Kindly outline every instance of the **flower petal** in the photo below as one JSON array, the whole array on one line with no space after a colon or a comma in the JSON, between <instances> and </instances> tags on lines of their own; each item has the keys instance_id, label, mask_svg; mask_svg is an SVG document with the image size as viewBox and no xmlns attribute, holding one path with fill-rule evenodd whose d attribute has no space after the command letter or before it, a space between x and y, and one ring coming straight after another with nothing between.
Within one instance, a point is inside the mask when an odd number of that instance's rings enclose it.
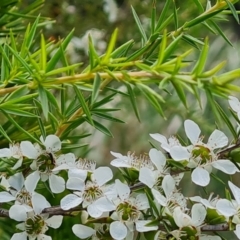
<instances>
[{"instance_id":1,"label":"flower petal","mask_svg":"<svg viewBox=\"0 0 240 240\"><path fill-rule=\"evenodd\" d=\"M234 174L239 171L238 170L236 166L229 160L222 160L220 159L212 163L212 166L217 169L220 170L225 173L230 174Z\"/></svg>"},{"instance_id":2,"label":"flower petal","mask_svg":"<svg viewBox=\"0 0 240 240\"><path fill-rule=\"evenodd\" d=\"M136 197L135 203L139 210L144 210L148 208L149 208L149 204L147 196L144 194L138 194Z\"/></svg>"},{"instance_id":3,"label":"flower petal","mask_svg":"<svg viewBox=\"0 0 240 240\"><path fill-rule=\"evenodd\" d=\"M15 197L10 194L11 193L5 192L0 192L0 203L9 202L15 200Z\"/></svg>"},{"instance_id":4,"label":"flower petal","mask_svg":"<svg viewBox=\"0 0 240 240\"><path fill-rule=\"evenodd\" d=\"M236 112L240 112L240 104L239 100L235 97L231 96L229 96L229 100L228 101L230 106L233 110L234 111Z\"/></svg>"},{"instance_id":5,"label":"flower petal","mask_svg":"<svg viewBox=\"0 0 240 240\"><path fill-rule=\"evenodd\" d=\"M192 224L192 220L190 216L182 212L182 211L180 207L176 207L173 212L173 217L175 222L177 226L181 228L186 226L190 226Z\"/></svg>"},{"instance_id":6,"label":"flower petal","mask_svg":"<svg viewBox=\"0 0 240 240\"><path fill-rule=\"evenodd\" d=\"M34 172L27 176L26 180L25 181L25 187L27 191L32 192L34 191L40 178L39 172L38 171L34 171Z\"/></svg>"},{"instance_id":7,"label":"flower petal","mask_svg":"<svg viewBox=\"0 0 240 240\"><path fill-rule=\"evenodd\" d=\"M239 206L240 204L240 188L239 188L232 183L233 182L228 181L228 184L232 192L234 197L238 204Z\"/></svg>"},{"instance_id":8,"label":"flower petal","mask_svg":"<svg viewBox=\"0 0 240 240\"><path fill-rule=\"evenodd\" d=\"M61 142L59 138L57 136L53 135L48 135L45 140L44 143L45 146L47 151L50 152L56 152L60 150L61 148Z\"/></svg>"},{"instance_id":9,"label":"flower petal","mask_svg":"<svg viewBox=\"0 0 240 240\"><path fill-rule=\"evenodd\" d=\"M81 179L76 177L72 177L70 178L69 178L66 185L67 189L76 190L82 191L83 190L85 186L85 182Z\"/></svg>"},{"instance_id":10,"label":"flower petal","mask_svg":"<svg viewBox=\"0 0 240 240\"><path fill-rule=\"evenodd\" d=\"M175 181L172 176L168 175L166 175L163 179L162 183L162 187L164 191L165 195L167 198L172 195L173 192L175 188Z\"/></svg>"},{"instance_id":11,"label":"flower petal","mask_svg":"<svg viewBox=\"0 0 240 240\"><path fill-rule=\"evenodd\" d=\"M34 211L36 214L40 214L44 208L50 207L51 206L44 196L35 192L34 192L32 196L32 203Z\"/></svg>"},{"instance_id":12,"label":"flower petal","mask_svg":"<svg viewBox=\"0 0 240 240\"><path fill-rule=\"evenodd\" d=\"M196 144L199 139L199 138L201 131L199 127L194 121L190 120L186 120L184 123L184 126L187 137L188 137L192 144Z\"/></svg>"},{"instance_id":13,"label":"flower petal","mask_svg":"<svg viewBox=\"0 0 240 240\"><path fill-rule=\"evenodd\" d=\"M229 200L225 199L221 199L217 202L216 207L216 209L223 215L226 217L229 217L234 215L237 214L237 210Z\"/></svg>"},{"instance_id":14,"label":"flower petal","mask_svg":"<svg viewBox=\"0 0 240 240\"><path fill-rule=\"evenodd\" d=\"M159 204L164 207L167 206L167 201L166 197L161 194L160 192L155 189L153 189L151 190L154 197Z\"/></svg>"},{"instance_id":15,"label":"flower petal","mask_svg":"<svg viewBox=\"0 0 240 240\"><path fill-rule=\"evenodd\" d=\"M237 223L236 228L234 232L239 239L240 239L240 224L238 224Z\"/></svg>"},{"instance_id":16,"label":"flower petal","mask_svg":"<svg viewBox=\"0 0 240 240\"><path fill-rule=\"evenodd\" d=\"M139 220L141 221L137 221L136 224L136 230L139 232L145 232L158 230L158 226L151 226L153 225L149 226L145 226L153 221L149 220Z\"/></svg>"},{"instance_id":17,"label":"flower petal","mask_svg":"<svg viewBox=\"0 0 240 240\"><path fill-rule=\"evenodd\" d=\"M207 213L205 208L202 204L198 203L196 204L194 204L191 211L193 225L196 226L196 227L201 225L204 221Z\"/></svg>"},{"instance_id":18,"label":"flower petal","mask_svg":"<svg viewBox=\"0 0 240 240\"><path fill-rule=\"evenodd\" d=\"M161 151L159 151L156 149L152 148L149 152L149 156L151 160L157 168L159 171L163 171L164 168L166 164L166 158Z\"/></svg>"},{"instance_id":19,"label":"flower petal","mask_svg":"<svg viewBox=\"0 0 240 240\"><path fill-rule=\"evenodd\" d=\"M26 232L23 232L19 233L15 233L10 240L27 240L27 233Z\"/></svg>"},{"instance_id":20,"label":"flower petal","mask_svg":"<svg viewBox=\"0 0 240 240\"><path fill-rule=\"evenodd\" d=\"M9 216L10 218L15 220L18 221L25 221L27 217L27 212L30 211L31 208L27 206L23 205L13 205L9 210Z\"/></svg>"},{"instance_id":21,"label":"flower petal","mask_svg":"<svg viewBox=\"0 0 240 240\"><path fill-rule=\"evenodd\" d=\"M127 199L128 199L128 198L130 194L130 189L128 185L122 183L120 180L116 179L115 181L116 187L117 192L121 200L123 201Z\"/></svg>"},{"instance_id":22,"label":"flower petal","mask_svg":"<svg viewBox=\"0 0 240 240\"><path fill-rule=\"evenodd\" d=\"M127 236L127 227L121 222L117 221L110 223L110 233L113 238L117 240L121 240L126 238L125 237Z\"/></svg>"},{"instance_id":23,"label":"flower petal","mask_svg":"<svg viewBox=\"0 0 240 240\"><path fill-rule=\"evenodd\" d=\"M11 157L12 155L12 153L9 148L2 148L4 149L0 149L0 158L5 157Z\"/></svg>"},{"instance_id":24,"label":"flower petal","mask_svg":"<svg viewBox=\"0 0 240 240\"><path fill-rule=\"evenodd\" d=\"M152 188L156 182L157 180L157 172L155 171L150 170L149 168L143 167L142 167L139 172L139 181L140 181L146 185L150 188Z\"/></svg>"},{"instance_id":25,"label":"flower petal","mask_svg":"<svg viewBox=\"0 0 240 240\"><path fill-rule=\"evenodd\" d=\"M51 174L49 177L49 182L50 188L53 193L60 193L64 191L65 189L65 180L61 177L54 174Z\"/></svg>"},{"instance_id":26,"label":"flower petal","mask_svg":"<svg viewBox=\"0 0 240 240\"><path fill-rule=\"evenodd\" d=\"M20 148L23 155L24 156L25 156L31 159L37 159L39 155L39 153L32 143L28 141L22 141L20 144Z\"/></svg>"},{"instance_id":27,"label":"flower petal","mask_svg":"<svg viewBox=\"0 0 240 240\"><path fill-rule=\"evenodd\" d=\"M72 228L73 233L78 237L81 239L83 239L88 238L94 234L95 234L96 231L93 229L87 226L79 224L75 224Z\"/></svg>"},{"instance_id":28,"label":"flower petal","mask_svg":"<svg viewBox=\"0 0 240 240\"><path fill-rule=\"evenodd\" d=\"M62 223L63 217L64 216L59 215L57 216L53 216L45 220L45 221L49 227L56 229L60 227Z\"/></svg>"},{"instance_id":29,"label":"flower petal","mask_svg":"<svg viewBox=\"0 0 240 240\"><path fill-rule=\"evenodd\" d=\"M82 203L83 199L80 197L73 194L70 194L66 196L62 199L61 200L60 205L63 210L68 210L77 206Z\"/></svg>"},{"instance_id":30,"label":"flower petal","mask_svg":"<svg viewBox=\"0 0 240 240\"><path fill-rule=\"evenodd\" d=\"M170 154L172 158L176 161L187 160L189 160L191 154L190 153L186 147L180 146L175 146L170 149Z\"/></svg>"},{"instance_id":31,"label":"flower petal","mask_svg":"<svg viewBox=\"0 0 240 240\"><path fill-rule=\"evenodd\" d=\"M227 145L228 143L228 139L226 135L221 131L220 131L217 129L213 131L213 132L210 136L208 140L208 141L207 145L211 147L212 149L216 149L221 148Z\"/></svg>"},{"instance_id":32,"label":"flower petal","mask_svg":"<svg viewBox=\"0 0 240 240\"><path fill-rule=\"evenodd\" d=\"M202 186L207 186L209 184L210 180L209 172L202 168L200 168L198 167L194 169L191 176L192 177L192 181L196 184Z\"/></svg>"},{"instance_id":33,"label":"flower petal","mask_svg":"<svg viewBox=\"0 0 240 240\"><path fill-rule=\"evenodd\" d=\"M20 190L21 190L24 184L24 178L22 173L17 173L15 174L8 179L10 180L8 180L10 185L15 189L19 191Z\"/></svg>"},{"instance_id":34,"label":"flower petal","mask_svg":"<svg viewBox=\"0 0 240 240\"><path fill-rule=\"evenodd\" d=\"M96 169L95 169L92 175L93 177L96 181L99 186L101 186L105 184L107 182L112 179L113 175L112 170L108 167L100 167Z\"/></svg>"}]
</instances>

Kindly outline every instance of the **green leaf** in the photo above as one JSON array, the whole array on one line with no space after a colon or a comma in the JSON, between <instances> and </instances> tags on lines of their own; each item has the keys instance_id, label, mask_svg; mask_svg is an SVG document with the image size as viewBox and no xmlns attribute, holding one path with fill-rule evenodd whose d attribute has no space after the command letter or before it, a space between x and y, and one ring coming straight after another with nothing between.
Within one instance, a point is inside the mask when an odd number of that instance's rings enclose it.
<instances>
[{"instance_id":1,"label":"green leaf","mask_svg":"<svg viewBox=\"0 0 240 240\"><path fill-rule=\"evenodd\" d=\"M94 126L94 122L91 116L91 113L88 106L85 101L85 99L82 94L81 92L76 85L73 85L74 90L77 96L83 110L83 111L86 115L88 120L89 120L90 124Z\"/></svg>"},{"instance_id":2,"label":"green leaf","mask_svg":"<svg viewBox=\"0 0 240 240\"><path fill-rule=\"evenodd\" d=\"M91 35L88 36L89 52L90 66L90 70L94 69L100 62L100 59L98 55L96 49L95 51L94 45L92 40Z\"/></svg>"},{"instance_id":3,"label":"green leaf","mask_svg":"<svg viewBox=\"0 0 240 240\"><path fill-rule=\"evenodd\" d=\"M103 125L99 122L94 120L93 119L93 124L90 123L88 118L87 120L86 118L86 121L92 125L98 130L104 134L108 136L113 137L113 136L109 129L108 129Z\"/></svg>"},{"instance_id":4,"label":"green leaf","mask_svg":"<svg viewBox=\"0 0 240 240\"><path fill-rule=\"evenodd\" d=\"M225 112L217 102L215 102L216 108L217 108L220 115L222 119L225 123L229 129L233 136L236 141L238 138L238 136L236 132L234 127L229 119L229 114L228 116Z\"/></svg>"},{"instance_id":5,"label":"green leaf","mask_svg":"<svg viewBox=\"0 0 240 240\"><path fill-rule=\"evenodd\" d=\"M92 106L92 109L94 109L106 104L107 103L111 101L116 94L115 92L111 94L99 101L94 103Z\"/></svg>"},{"instance_id":6,"label":"green leaf","mask_svg":"<svg viewBox=\"0 0 240 240\"><path fill-rule=\"evenodd\" d=\"M171 82L173 86L176 91L177 94L179 98L182 102L184 104L185 108L189 108L187 106L186 96L182 86L181 85L180 81L178 82L179 81L175 78L173 78Z\"/></svg>"},{"instance_id":7,"label":"green leaf","mask_svg":"<svg viewBox=\"0 0 240 240\"><path fill-rule=\"evenodd\" d=\"M3 127L0 125L0 132L3 136L4 137L11 143L12 143L12 141L8 135L5 131Z\"/></svg>"},{"instance_id":8,"label":"green leaf","mask_svg":"<svg viewBox=\"0 0 240 240\"><path fill-rule=\"evenodd\" d=\"M200 75L203 71L205 66L208 54L209 47L208 42L208 38L206 38L205 41L205 43L202 50L197 62L195 65L193 71L191 72L197 76Z\"/></svg>"},{"instance_id":9,"label":"green leaf","mask_svg":"<svg viewBox=\"0 0 240 240\"><path fill-rule=\"evenodd\" d=\"M40 117L38 118L37 119L38 123L41 134L41 135L45 141L46 138L46 133L45 129L44 124L40 116L40 113L37 107L37 105L41 105L40 101L39 103L35 98L34 100L34 104L36 108L35 111L36 115ZM38 102L38 104L35 103Z\"/></svg>"},{"instance_id":10,"label":"green leaf","mask_svg":"<svg viewBox=\"0 0 240 240\"><path fill-rule=\"evenodd\" d=\"M166 19L166 15L169 9L170 3L171 5L172 0L166 0L166 2L161 12L161 14L156 25L156 30L154 31L158 32L160 27L162 27L163 21L167 20Z\"/></svg>"},{"instance_id":11,"label":"green leaf","mask_svg":"<svg viewBox=\"0 0 240 240\"><path fill-rule=\"evenodd\" d=\"M116 58L123 57L121 56L126 56L129 50L134 44L134 40L129 40L129 41L123 44L112 52L111 54L111 58L115 59Z\"/></svg>"},{"instance_id":12,"label":"green leaf","mask_svg":"<svg viewBox=\"0 0 240 240\"><path fill-rule=\"evenodd\" d=\"M105 113L102 113L95 111L94 110L93 115L98 117L101 118L114 122L125 123L125 122L117 118L115 118L110 115Z\"/></svg>"},{"instance_id":13,"label":"green leaf","mask_svg":"<svg viewBox=\"0 0 240 240\"><path fill-rule=\"evenodd\" d=\"M237 12L234 6L229 0L225 0L225 2L226 2L234 17L238 24L240 24L239 21L238 13Z\"/></svg>"},{"instance_id":14,"label":"green leaf","mask_svg":"<svg viewBox=\"0 0 240 240\"><path fill-rule=\"evenodd\" d=\"M154 34L155 30L156 18L156 0L153 0L152 6L151 21L151 34Z\"/></svg>"},{"instance_id":15,"label":"green leaf","mask_svg":"<svg viewBox=\"0 0 240 240\"><path fill-rule=\"evenodd\" d=\"M101 62L101 64L107 64L109 62L112 51L113 52L117 39L118 29L115 29L112 35L109 43L107 49L106 53L103 58Z\"/></svg>"},{"instance_id":16,"label":"green leaf","mask_svg":"<svg viewBox=\"0 0 240 240\"><path fill-rule=\"evenodd\" d=\"M131 7L133 15L134 18L140 33L145 44L146 41L147 43L147 37L144 29L138 16L136 12L132 6Z\"/></svg>"},{"instance_id":17,"label":"green leaf","mask_svg":"<svg viewBox=\"0 0 240 240\"><path fill-rule=\"evenodd\" d=\"M38 87L38 90L40 101L42 108L43 114L46 120L48 120L49 107L48 102L49 101L48 98L46 91L40 84Z\"/></svg>"},{"instance_id":18,"label":"green leaf","mask_svg":"<svg viewBox=\"0 0 240 240\"><path fill-rule=\"evenodd\" d=\"M62 145L61 149L64 150L70 150L82 148L87 146L90 144L82 144L84 145L78 144L74 144L68 143L64 144L66 143L62 143Z\"/></svg>"},{"instance_id":19,"label":"green leaf","mask_svg":"<svg viewBox=\"0 0 240 240\"><path fill-rule=\"evenodd\" d=\"M193 0L193 1L199 10L200 12L204 12L204 9L202 5L199 0Z\"/></svg>"},{"instance_id":20,"label":"green leaf","mask_svg":"<svg viewBox=\"0 0 240 240\"><path fill-rule=\"evenodd\" d=\"M174 16L174 20L175 30L179 29L178 28L178 16L176 6L175 1L173 1L173 6L174 4L173 8L174 12L173 10Z\"/></svg>"},{"instance_id":21,"label":"green leaf","mask_svg":"<svg viewBox=\"0 0 240 240\"><path fill-rule=\"evenodd\" d=\"M41 52L40 65L40 69L45 72L46 68L47 60L46 45L44 36L45 35L41 34Z\"/></svg>"},{"instance_id":22,"label":"green leaf","mask_svg":"<svg viewBox=\"0 0 240 240\"><path fill-rule=\"evenodd\" d=\"M53 56L47 64L46 68L46 72L49 72L53 70L56 65L59 61L61 57L62 53L62 49L65 50L69 43L73 35L74 30L72 30L65 39L61 42L62 48L60 46L58 49L54 54Z\"/></svg>"},{"instance_id":23,"label":"green leaf","mask_svg":"<svg viewBox=\"0 0 240 240\"><path fill-rule=\"evenodd\" d=\"M135 114L139 122L141 122L140 117L139 111L137 107L136 101L136 97L134 92L130 84L126 82L125 83L125 84L127 87L128 92L131 103L132 106Z\"/></svg>"},{"instance_id":24,"label":"green leaf","mask_svg":"<svg viewBox=\"0 0 240 240\"><path fill-rule=\"evenodd\" d=\"M99 74L97 73L96 73L93 84L93 89L91 97L91 105L94 104L94 103L96 100L98 96L100 88L101 82L101 78Z\"/></svg>"},{"instance_id":25,"label":"green leaf","mask_svg":"<svg viewBox=\"0 0 240 240\"><path fill-rule=\"evenodd\" d=\"M156 68L160 66L161 65L164 58L164 54L167 44L167 32L168 31L164 30L163 37L162 37L160 45L158 54L158 58L156 62Z\"/></svg>"},{"instance_id":26,"label":"green leaf","mask_svg":"<svg viewBox=\"0 0 240 240\"><path fill-rule=\"evenodd\" d=\"M225 35L218 25L213 21L211 20L208 21L211 22L211 23L213 27L223 38L229 45L233 47L233 45L226 35Z\"/></svg>"}]
</instances>

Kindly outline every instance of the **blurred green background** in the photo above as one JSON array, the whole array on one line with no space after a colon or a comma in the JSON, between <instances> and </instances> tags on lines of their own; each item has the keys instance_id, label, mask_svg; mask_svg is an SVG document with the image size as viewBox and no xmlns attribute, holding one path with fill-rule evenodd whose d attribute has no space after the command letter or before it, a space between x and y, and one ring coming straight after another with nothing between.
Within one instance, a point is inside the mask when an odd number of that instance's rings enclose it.
<instances>
[{"instance_id":1,"label":"blurred green background","mask_svg":"<svg viewBox=\"0 0 240 240\"><path fill-rule=\"evenodd\" d=\"M182 126L184 120L189 118L197 122L202 130L202 134L206 136L205 141L217 124L221 130L225 130L231 141L231 136L222 123L217 122L203 92L201 95L202 107L200 108L194 97L188 93L188 110L180 102L172 88L168 88L168 92L164 93L164 98L167 102L162 106L167 119L165 120L159 115L140 93L136 92L141 119L140 123L135 116L128 98L119 95L110 103L112 107L120 108L120 111L115 112L113 116L123 120L126 124L115 123L103 121L109 128L113 134L114 138L107 137L100 132L94 130L87 125L83 125L83 131L93 131L93 135L82 141L90 143L90 151L80 151L76 153L81 157L86 157L97 162L98 166L104 164L108 165L113 158L110 154L110 151L119 152L124 155L129 151L135 151L137 155L148 152L151 147L149 141L153 142L159 148L159 144L150 139L149 133L159 133L169 136L178 133L186 140ZM100 54L104 52L106 46L111 34L115 28L119 28L118 43L119 45L131 39L136 40L135 48L137 49L141 41L140 36L131 12L131 5L135 8L146 30L148 32L151 13L152 0L67 0L47 0L44 6L40 11L42 16L52 17L57 23L48 26L42 30L47 37L56 40L63 38L75 27L75 33L67 52L70 63L81 62L88 63L87 48L87 36L90 33L94 40L95 45ZM211 67L224 60L228 61L224 70L230 70L240 66L239 49L239 44L240 28L230 17L228 22L223 22L219 25L224 29L225 34L230 38L234 45L234 47L229 46L220 36L215 36L202 26L195 27L192 31L194 36L203 39L207 34L210 39L210 52L207 66ZM179 25L199 14L196 8L191 0L179 0L175 2L179 8ZM72 233L71 226L79 220L70 217L66 217L60 231L49 231L54 240L61 239L72 240L79 239ZM203 194L203 190L192 184L190 187L184 188L189 182L189 176L186 176L180 185L184 193L190 196ZM14 225L10 225L8 221L2 220L0 232L0 239L10 239ZM195 61L199 55L199 51L196 48L188 60ZM156 5L159 15L163 7L165 1L159 0ZM213 191L218 185L217 181L213 180L211 185L207 188L209 192ZM223 105L225 110L228 111L228 107L227 100L217 99L217 101ZM22 9L32 1L22 0ZM116 82L114 87L124 91L124 87ZM60 197L52 200L52 204L59 204ZM181 44L182 49L189 47L184 41ZM228 239L234 239L234 235L226 235ZM224 178L224 174L219 174L219 177ZM201 1L205 6L207 1ZM174 24L172 24L172 30L174 30Z\"/></svg>"}]
</instances>

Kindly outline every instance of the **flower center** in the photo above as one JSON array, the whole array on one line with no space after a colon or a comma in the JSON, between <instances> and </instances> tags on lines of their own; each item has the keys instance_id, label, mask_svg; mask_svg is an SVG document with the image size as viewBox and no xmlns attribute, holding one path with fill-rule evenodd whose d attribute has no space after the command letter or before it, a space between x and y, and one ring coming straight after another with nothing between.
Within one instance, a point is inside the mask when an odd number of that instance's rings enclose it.
<instances>
[{"instance_id":1,"label":"flower center","mask_svg":"<svg viewBox=\"0 0 240 240\"><path fill-rule=\"evenodd\" d=\"M30 193L25 189L23 189L19 191L16 195L16 200L21 204L25 204L29 206L32 206L31 197L31 193Z\"/></svg>"},{"instance_id":2,"label":"flower center","mask_svg":"<svg viewBox=\"0 0 240 240\"><path fill-rule=\"evenodd\" d=\"M103 192L99 187L99 186L93 183L88 181L86 185L85 189L83 193L83 196L84 200L91 203L94 202L94 201L102 196L103 196Z\"/></svg>"},{"instance_id":3,"label":"flower center","mask_svg":"<svg viewBox=\"0 0 240 240\"><path fill-rule=\"evenodd\" d=\"M123 221L133 221L133 222L137 220L139 218L140 214L140 212L135 206L128 202L124 202L119 204L116 210L121 218L122 218Z\"/></svg>"},{"instance_id":4,"label":"flower center","mask_svg":"<svg viewBox=\"0 0 240 240\"><path fill-rule=\"evenodd\" d=\"M193 158L198 160L202 162L202 163L206 163L212 159L212 155L210 149L207 148L201 145L196 145L192 151L192 156Z\"/></svg>"},{"instance_id":5,"label":"flower center","mask_svg":"<svg viewBox=\"0 0 240 240\"><path fill-rule=\"evenodd\" d=\"M40 155L38 159L37 160L38 166L38 170L43 173L47 173L52 171L51 170L55 167L55 161L53 155L48 153L47 153Z\"/></svg>"},{"instance_id":6,"label":"flower center","mask_svg":"<svg viewBox=\"0 0 240 240\"><path fill-rule=\"evenodd\" d=\"M40 215L35 215L32 217L27 218L26 223L25 221L26 229L27 234L32 235L37 235L45 232L47 227L46 228L45 223L43 219Z\"/></svg>"}]
</instances>

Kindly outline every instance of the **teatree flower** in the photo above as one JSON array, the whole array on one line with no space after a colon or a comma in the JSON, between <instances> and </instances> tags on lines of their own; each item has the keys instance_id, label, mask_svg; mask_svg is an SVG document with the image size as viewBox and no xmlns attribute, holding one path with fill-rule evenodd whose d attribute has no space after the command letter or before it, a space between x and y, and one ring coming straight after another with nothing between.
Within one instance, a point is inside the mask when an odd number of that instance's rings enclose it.
<instances>
[{"instance_id":1,"label":"teatree flower","mask_svg":"<svg viewBox=\"0 0 240 240\"><path fill-rule=\"evenodd\" d=\"M110 201L116 197L116 192L113 185L105 185L108 181L112 179L113 176L112 171L109 167L100 167L93 171L91 176L91 180L87 180L86 185L85 183L86 175L82 174L82 171L78 176L77 174L72 172L67 182L67 188L73 190L78 190L64 197L61 201L61 209L68 210L77 206L81 203L83 208L87 208L89 215L95 218L99 217L105 212L111 211L115 209L115 205Z\"/></svg>"},{"instance_id":2,"label":"teatree flower","mask_svg":"<svg viewBox=\"0 0 240 240\"><path fill-rule=\"evenodd\" d=\"M17 161L13 167L11 168L14 170L19 169L17 168L21 167L23 159L23 156L19 143L15 143L15 144L10 143L9 146L9 148L6 148L0 149L0 158L12 158L10 157L17 159Z\"/></svg>"},{"instance_id":3,"label":"teatree flower","mask_svg":"<svg viewBox=\"0 0 240 240\"><path fill-rule=\"evenodd\" d=\"M172 147L181 145L179 141L176 137L172 136L169 138L168 139L164 136L160 134L156 133L154 134L150 134L151 137L157 141L161 143L161 146L165 151L170 152L170 150Z\"/></svg>"},{"instance_id":4,"label":"teatree flower","mask_svg":"<svg viewBox=\"0 0 240 240\"><path fill-rule=\"evenodd\" d=\"M1 203L6 202L15 201L15 204L22 205L27 205L31 207L32 207L33 203L33 199L37 201L39 200L37 199L42 199L43 203L47 201L46 200L45 197L35 192L28 189L24 187L24 178L22 174L23 173L16 173L15 175L11 176L8 180L10 186L9 191L9 192L6 191L0 192L0 201Z\"/></svg>"},{"instance_id":5,"label":"teatree flower","mask_svg":"<svg viewBox=\"0 0 240 240\"><path fill-rule=\"evenodd\" d=\"M60 226L62 222L63 216L53 216L49 218L49 214L41 214L42 210L46 207L48 207L48 204L45 204L45 206L39 201L37 206L35 205L33 206L33 210L31 210L25 206L23 205L14 205L12 211L9 212L10 218L14 219L14 220L22 222L15 227L18 228L18 229L24 231L20 233L16 233L12 236L11 240L36 240L34 239L41 240L49 240L53 239L49 236L45 235L45 233L48 229L48 227L51 227L55 229L60 227ZM41 207L39 207L39 204L41 204Z\"/></svg>"},{"instance_id":6,"label":"teatree flower","mask_svg":"<svg viewBox=\"0 0 240 240\"><path fill-rule=\"evenodd\" d=\"M188 168L195 168L192 172L192 181L196 184L202 186L206 186L210 183L210 178L209 173L211 173L213 167L224 172L228 174L233 174L238 171L237 167L229 160L225 159L218 159L218 154L215 150L223 147L228 144L228 139L224 133L218 130L214 130L214 131L210 136L206 145L202 140L203 139L200 135L201 131L198 125L194 122L190 120L185 120L184 124L186 134L193 145L186 147L180 146L176 146L170 149L170 153L172 158L176 161L188 160Z\"/></svg>"},{"instance_id":7,"label":"teatree flower","mask_svg":"<svg viewBox=\"0 0 240 240\"><path fill-rule=\"evenodd\" d=\"M123 156L122 154L114 152L111 151L110 153L115 157L117 157L113 160L112 160L110 164L115 167L122 168L120 167L129 168L133 168L137 170L138 170L143 167L152 168L153 168L152 164L148 156L146 155L144 155L136 156L135 153L128 152L127 155L128 156Z\"/></svg>"},{"instance_id":8,"label":"teatree flower","mask_svg":"<svg viewBox=\"0 0 240 240\"><path fill-rule=\"evenodd\" d=\"M147 223L144 221L142 225L140 219L141 215L141 211L149 209L149 203L147 198L145 194L139 194L135 197L130 196L130 190L129 186L121 182L117 179L115 183L116 188L119 198L115 200L116 207L116 211L111 215L111 219L116 220L110 224L110 233L113 238L117 240L125 239L127 235L131 238L133 235L134 228L134 224L139 224L143 226ZM143 230L144 232L144 227Z\"/></svg>"},{"instance_id":9,"label":"teatree flower","mask_svg":"<svg viewBox=\"0 0 240 240\"><path fill-rule=\"evenodd\" d=\"M216 207L219 212L226 217L229 217L234 216L233 218L233 222L237 224L240 224L240 188L239 188L232 183L233 182L228 181L228 184L230 188L235 199L236 200L232 199L231 201L226 199L221 199L217 202Z\"/></svg>"},{"instance_id":10,"label":"teatree flower","mask_svg":"<svg viewBox=\"0 0 240 240\"><path fill-rule=\"evenodd\" d=\"M215 193L211 193L208 199L204 199L199 196L189 197L190 200L196 202L202 203L206 208L212 209L216 209L216 205L219 199L219 197L212 198L214 194Z\"/></svg>"},{"instance_id":11,"label":"teatree flower","mask_svg":"<svg viewBox=\"0 0 240 240\"><path fill-rule=\"evenodd\" d=\"M30 167L35 171L29 175L26 179L25 184L30 189L35 189L39 180L41 179L43 181L49 180L49 184L50 188L53 193L59 193L65 191L65 182L62 177L55 175L59 172L53 171L54 168L59 165L63 162L69 161L70 162L75 160L74 154L70 153L65 155L61 155L57 160L54 153L61 149L61 141L57 136L53 135L46 136L45 142L42 138L40 138L44 145L46 149L42 150L38 144L34 145L30 141L25 141L21 142L20 146L24 156L29 157L27 158L34 159Z\"/></svg>"}]
</instances>

